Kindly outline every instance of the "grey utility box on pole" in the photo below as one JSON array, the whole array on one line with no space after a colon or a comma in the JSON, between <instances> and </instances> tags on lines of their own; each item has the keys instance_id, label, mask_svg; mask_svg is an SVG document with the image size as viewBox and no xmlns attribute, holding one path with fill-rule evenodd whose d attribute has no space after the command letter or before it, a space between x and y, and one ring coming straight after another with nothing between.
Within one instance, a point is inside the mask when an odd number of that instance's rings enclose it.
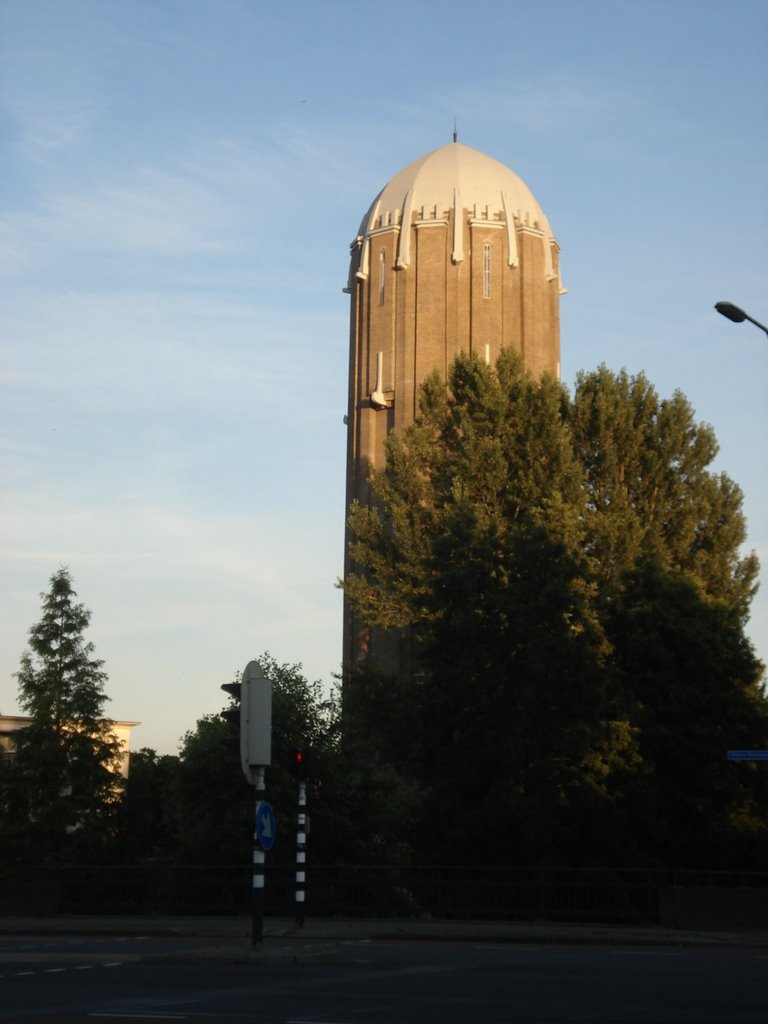
<instances>
[{"instance_id":1,"label":"grey utility box on pole","mask_svg":"<svg viewBox=\"0 0 768 1024\"><path fill-rule=\"evenodd\" d=\"M258 661L254 660L247 664L242 677L241 696L240 729L241 761L245 776L253 786L257 782L257 768L271 765L272 683L265 675Z\"/></svg>"}]
</instances>

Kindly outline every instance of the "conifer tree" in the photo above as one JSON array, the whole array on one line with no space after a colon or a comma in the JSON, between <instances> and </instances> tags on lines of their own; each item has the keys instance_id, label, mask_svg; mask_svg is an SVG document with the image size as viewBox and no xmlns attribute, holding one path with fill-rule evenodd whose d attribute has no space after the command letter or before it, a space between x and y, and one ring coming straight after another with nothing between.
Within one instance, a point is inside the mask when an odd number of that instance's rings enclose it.
<instances>
[{"instance_id":1,"label":"conifer tree","mask_svg":"<svg viewBox=\"0 0 768 1024\"><path fill-rule=\"evenodd\" d=\"M42 594L42 618L29 631L28 649L22 656L18 673L19 703L32 722L15 734L15 753L6 805L9 833L14 837L17 856L35 862L90 859L101 855L112 832L120 796L119 743L104 715L106 674L101 660L94 657L94 646L83 637L91 614L76 598L69 569L63 567L51 576L49 592Z\"/></svg>"}]
</instances>

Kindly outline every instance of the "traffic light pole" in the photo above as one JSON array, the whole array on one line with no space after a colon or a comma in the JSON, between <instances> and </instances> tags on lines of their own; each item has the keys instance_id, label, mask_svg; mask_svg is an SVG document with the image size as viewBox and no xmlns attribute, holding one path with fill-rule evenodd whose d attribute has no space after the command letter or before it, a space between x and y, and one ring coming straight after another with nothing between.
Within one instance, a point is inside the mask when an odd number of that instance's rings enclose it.
<instances>
[{"instance_id":1,"label":"traffic light pole","mask_svg":"<svg viewBox=\"0 0 768 1024\"><path fill-rule=\"evenodd\" d=\"M306 807L306 782L302 779L299 784L296 847L295 900L295 921L298 927L303 927L305 919L306 849L307 826Z\"/></svg>"},{"instance_id":2,"label":"traffic light pole","mask_svg":"<svg viewBox=\"0 0 768 1024\"><path fill-rule=\"evenodd\" d=\"M241 681L222 685L221 689L229 694L234 703L222 712L222 717L239 727L239 739L241 764L246 780L255 787L255 813L253 843L252 882L252 947L260 948L263 941L265 866L265 854L271 849L275 839L276 825L274 811L264 798L265 790L265 767L271 764L272 684L257 660L253 660L246 665Z\"/></svg>"},{"instance_id":3,"label":"traffic light pole","mask_svg":"<svg viewBox=\"0 0 768 1024\"><path fill-rule=\"evenodd\" d=\"M252 948L261 948L263 941L264 894L265 868L265 852L260 842L257 822L260 804L264 801L265 789L265 767L257 767L255 771L255 795L256 793L253 846L252 887Z\"/></svg>"}]
</instances>

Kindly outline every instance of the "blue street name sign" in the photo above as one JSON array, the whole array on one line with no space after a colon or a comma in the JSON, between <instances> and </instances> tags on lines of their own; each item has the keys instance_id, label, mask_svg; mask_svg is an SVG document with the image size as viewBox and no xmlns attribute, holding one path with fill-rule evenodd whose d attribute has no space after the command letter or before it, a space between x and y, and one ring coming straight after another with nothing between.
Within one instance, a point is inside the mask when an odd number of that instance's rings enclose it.
<instances>
[{"instance_id":1,"label":"blue street name sign","mask_svg":"<svg viewBox=\"0 0 768 1024\"><path fill-rule=\"evenodd\" d=\"M768 750L730 750L727 754L728 760L737 761L757 761L768 760Z\"/></svg>"},{"instance_id":2,"label":"blue street name sign","mask_svg":"<svg viewBox=\"0 0 768 1024\"><path fill-rule=\"evenodd\" d=\"M275 839L276 829L276 821L274 811L271 805L267 801L262 801L257 805L256 816L256 833L258 841L262 849L266 852L272 848Z\"/></svg>"}]
</instances>

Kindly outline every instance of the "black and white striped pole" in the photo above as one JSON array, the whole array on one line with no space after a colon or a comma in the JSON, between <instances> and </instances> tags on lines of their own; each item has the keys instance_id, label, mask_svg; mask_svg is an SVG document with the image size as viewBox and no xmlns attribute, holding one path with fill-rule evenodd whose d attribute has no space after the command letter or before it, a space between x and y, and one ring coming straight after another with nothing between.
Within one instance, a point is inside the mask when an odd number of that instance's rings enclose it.
<instances>
[{"instance_id":1,"label":"black and white striped pole","mask_svg":"<svg viewBox=\"0 0 768 1024\"><path fill-rule=\"evenodd\" d=\"M298 927L303 927L305 922L306 870L307 821L306 808L306 782L302 779L299 783L298 810L297 821L296 850L295 897L295 922Z\"/></svg>"},{"instance_id":2,"label":"black and white striped pole","mask_svg":"<svg viewBox=\"0 0 768 1024\"><path fill-rule=\"evenodd\" d=\"M263 939L264 894L265 890L265 855L272 847L275 837L275 818L272 806L265 800L264 767L257 767L255 775L256 798L252 874L252 945L255 949L261 946Z\"/></svg>"},{"instance_id":3,"label":"black and white striped pole","mask_svg":"<svg viewBox=\"0 0 768 1024\"><path fill-rule=\"evenodd\" d=\"M265 850L262 844L260 834L260 813L265 796L265 770L262 766L256 769L255 794L256 801L255 805L252 870L252 947L259 947L263 941L263 918L264 914Z\"/></svg>"},{"instance_id":4,"label":"black and white striped pole","mask_svg":"<svg viewBox=\"0 0 768 1024\"><path fill-rule=\"evenodd\" d=\"M256 798L252 872L252 947L261 947L263 937L265 855L273 845L276 831L274 811L265 799L265 768L271 764L271 731L272 685L257 661L252 661L245 668L241 683L225 684L222 688L230 694L239 705L240 751L242 768L247 781L254 786ZM234 706L223 714L231 720L237 710Z\"/></svg>"},{"instance_id":5,"label":"black and white striped pole","mask_svg":"<svg viewBox=\"0 0 768 1024\"><path fill-rule=\"evenodd\" d=\"M300 748L292 748L289 752L289 773L298 780L299 784L296 845L295 888L295 921L298 927L304 927L306 898L306 849L308 829L308 819L306 813L306 782L308 771L308 763L307 752Z\"/></svg>"}]
</instances>

